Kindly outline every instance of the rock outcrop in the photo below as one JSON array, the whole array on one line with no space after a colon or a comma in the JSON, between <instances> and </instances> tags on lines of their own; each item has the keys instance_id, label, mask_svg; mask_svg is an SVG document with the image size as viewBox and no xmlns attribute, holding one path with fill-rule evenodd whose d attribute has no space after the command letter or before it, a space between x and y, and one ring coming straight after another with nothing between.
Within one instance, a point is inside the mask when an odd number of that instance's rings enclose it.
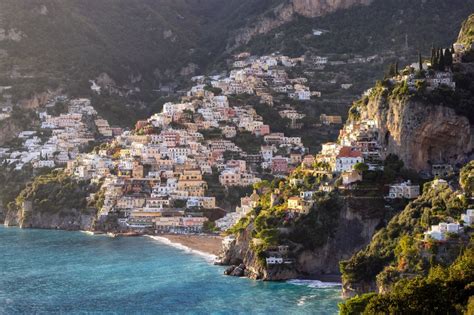
<instances>
[{"instance_id":1,"label":"rock outcrop","mask_svg":"<svg viewBox=\"0 0 474 315\"><path fill-rule=\"evenodd\" d=\"M58 213L53 213L36 210L31 202L24 202L23 206L17 211L7 211L4 222L4 226L17 226L21 228L55 229L66 230L92 230L96 217L95 213L85 213L84 211L77 209L64 209Z\"/></svg>"},{"instance_id":2,"label":"rock outcrop","mask_svg":"<svg viewBox=\"0 0 474 315\"><path fill-rule=\"evenodd\" d=\"M346 9L351 7L355 5L366 5L370 4L374 0L292 0L291 4L295 13L308 17L315 17L324 15L335 11L341 9Z\"/></svg>"},{"instance_id":3,"label":"rock outcrop","mask_svg":"<svg viewBox=\"0 0 474 315\"><path fill-rule=\"evenodd\" d=\"M340 212L337 226L333 237L329 237L325 245L314 250L309 250L298 244L294 244L292 251L297 260L292 264L286 264L266 266L259 260L252 248L252 235L253 226L252 222L244 231L237 235L236 241L225 251L221 258L221 263L225 265L232 265L235 267L229 269L228 274L232 275L237 266L244 265L244 275L250 278L275 281L299 278L318 278L325 275L339 275L339 260L347 259L356 252L364 247L369 243L377 228L385 223L387 212L382 198L347 197Z\"/></svg>"},{"instance_id":4,"label":"rock outcrop","mask_svg":"<svg viewBox=\"0 0 474 315\"><path fill-rule=\"evenodd\" d=\"M465 163L470 157L473 147L473 129L466 117L457 115L454 109L441 106L434 106L419 100L386 99L380 95L369 101L366 108L361 114L362 118L375 119L380 129L379 141L386 149L385 154L397 154L404 162L406 167L419 171L430 171L432 164L448 163L453 165Z\"/></svg>"},{"instance_id":5,"label":"rock outcrop","mask_svg":"<svg viewBox=\"0 0 474 315\"><path fill-rule=\"evenodd\" d=\"M23 129L23 127L9 119L3 121L3 122L0 126L0 145L4 145L6 143L14 139Z\"/></svg>"},{"instance_id":6,"label":"rock outcrop","mask_svg":"<svg viewBox=\"0 0 474 315\"><path fill-rule=\"evenodd\" d=\"M10 29L6 29L0 28L0 42L3 41L9 41L20 42L26 35L21 31L14 28Z\"/></svg>"},{"instance_id":7,"label":"rock outcrop","mask_svg":"<svg viewBox=\"0 0 474 315\"><path fill-rule=\"evenodd\" d=\"M234 42L228 47L230 50L239 46L247 43L254 37L260 34L265 34L293 20L298 15L309 17L314 17L323 16L341 9L346 9L356 5L368 5L374 0L291 0L291 1L281 4L272 9L265 17L261 17L252 25L237 31Z\"/></svg>"},{"instance_id":8,"label":"rock outcrop","mask_svg":"<svg viewBox=\"0 0 474 315\"><path fill-rule=\"evenodd\" d=\"M11 118L2 121L0 125L0 146L12 140L17 137L19 132L23 131L26 127L25 123L30 126L34 126L39 123L36 114L32 114L24 117L24 119L18 120ZM34 94L32 97L21 100L17 104L20 109L26 113L28 111L32 111L45 106L48 101L52 98L60 94L62 90L58 90L54 91L49 91L41 93Z\"/></svg>"}]
</instances>

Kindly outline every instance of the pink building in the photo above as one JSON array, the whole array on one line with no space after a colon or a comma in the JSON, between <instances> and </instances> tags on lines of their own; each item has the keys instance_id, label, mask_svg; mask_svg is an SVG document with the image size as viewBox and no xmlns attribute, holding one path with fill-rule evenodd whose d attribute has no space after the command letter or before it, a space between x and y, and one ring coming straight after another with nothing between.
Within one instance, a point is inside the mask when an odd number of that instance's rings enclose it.
<instances>
[{"instance_id":1,"label":"pink building","mask_svg":"<svg viewBox=\"0 0 474 315\"><path fill-rule=\"evenodd\" d=\"M286 158L279 156L272 158L272 163L271 170L272 168L272 173L277 174L287 174L288 172L288 162Z\"/></svg>"},{"instance_id":2,"label":"pink building","mask_svg":"<svg viewBox=\"0 0 474 315\"><path fill-rule=\"evenodd\" d=\"M264 136L270 134L270 126L268 125L262 125L260 126L254 130L255 135L258 136Z\"/></svg>"}]
</instances>

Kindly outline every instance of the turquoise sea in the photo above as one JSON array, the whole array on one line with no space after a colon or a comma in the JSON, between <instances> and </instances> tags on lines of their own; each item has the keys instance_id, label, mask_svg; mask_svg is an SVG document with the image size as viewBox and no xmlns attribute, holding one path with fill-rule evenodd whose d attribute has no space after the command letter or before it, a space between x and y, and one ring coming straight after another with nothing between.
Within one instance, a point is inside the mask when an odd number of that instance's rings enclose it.
<instances>
[{"instance_id":1,"label":"turquoise sea","mask_svg":"<svg viewBox=\"0 0 474 315\"><path fill-rule=\"evenodd\" d=\"M223 276L223 268L214 266L204 257L162 243L150 238L110 238L106 236L92 236L78 232L27 230L0 227L0 314L177 314L337 314L337 304L340 300L340 288L310 281L300 281L273 283Z\"/></svg>"}]
</instances>

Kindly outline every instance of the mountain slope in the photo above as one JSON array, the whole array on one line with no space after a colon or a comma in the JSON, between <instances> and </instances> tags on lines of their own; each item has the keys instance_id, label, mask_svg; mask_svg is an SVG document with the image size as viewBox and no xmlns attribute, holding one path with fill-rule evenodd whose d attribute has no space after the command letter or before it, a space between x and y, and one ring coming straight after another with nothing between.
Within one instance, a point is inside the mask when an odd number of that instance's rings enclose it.
<instances>
[{"instance_id":1,"label":"mountain slope","mask_svg":"<svg viewBox=\"0 0 474 315\"><path fill-rule=\"evenodd\" d=\"M1 42L9 57L2 64L2 73L11 74L13 65L21 75L43 75L57 73L76 78L93 78L95 74L102 72L110 73L116 80L127 81L127 74L149 73L142 70L149 69L153 71L158 68L163 74L183 66L189 59L189 50L197 45L199 19L185 1L149 1L145 0L136 2L122 1L75 1L40 0L36 1L7 1L1 3L2 18L0 27L8 32L15 30L20 33L17 40L6 39Z\"/></svg>"},{"instance_id":2,"label":"mountain slope","mask_svg":"<svg viewBox=\"0 0 474 315\"><path fill-rule=\"evenodd\" d=\"M399 57L412 56L419 51L428 51L434 43L437 46L451 44L459 33L459 26L466 18L468 13L474 11L474 2L461 0L375 0L369 5L358 5L321 16L310 18L306 16L297 16L290 22L263 35L254 38L245 49L249 49L253 52L259 54L270 51L277 51L299 55L310 49L323 54L336 53L377 54L384 50L397 51ZM319 29L327 31L320 36L312 36L313 29Z\"/></svg>"}]
</instances>

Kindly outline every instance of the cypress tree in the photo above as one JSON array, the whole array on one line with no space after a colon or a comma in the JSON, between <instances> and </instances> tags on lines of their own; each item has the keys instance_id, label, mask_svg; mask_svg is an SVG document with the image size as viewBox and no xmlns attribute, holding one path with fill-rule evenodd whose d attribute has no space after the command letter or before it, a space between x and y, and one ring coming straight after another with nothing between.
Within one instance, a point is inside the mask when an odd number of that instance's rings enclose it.
<instances>
[{"instance_id":1,"label":"cypress tree","mask_svg":"<svg viewBox=\"0 0 474 315\"><path fill-rule=\"evenodd\" d=\"M419 70L422 71L423 71L423 63L421 53L419 53Z\"/></svg>"},{"instance_id":2,"label":"cypress tree","mask_svg":"<svg viewBox=\"0 0 474 315\"><path fill-rule=\"evenodd\" d=\"M448 69L452 69L451 68L453 64L453 59L452 55L453 51L451 51L448 47L445 51L444 60L445 60L445 64Z\"/></svg>"},{"instance_id":3,"label":"cypress tree","mask_svg":"<svg viewBox=\"0 0 474 315\"><path fill-rule=\"evenodd\" d=\"M388 75L389 79L390 78L396 75L395 65L394 64L390 64Z\"/></svg>"},{"instance_id":4,"label":"cypress tree","mask_svg":"<svg viewBox=\"0 0 474 315\"><path fill-rule=\"evenodd\" d=\"M436 62L435 57L436 59L436 51L434 47L432 47L431 52L431 65L433 68Z\"/></svg>"},{"instance_id":5,"label":"cypress tree","mask_svg":"<svg viewBox=\"0 0 474 315\"><path fill-rule=\"evenodd\" d=\"M433 70L437 71L439 66L438 59L438 52L434 47L432 50L432 62L431 62Z\"/></svg>"},{"instance_id":6,"label":"cypress tree","mask_svg":"<svg viewBox=\"0 0 474 315\"><path fill-rule=\"evenodd\" d=\"M444 50L440 49L439 54L439 71L445 71L445 65L446 67L443 51Z\"/></svg>"},{"instance_id":7,"label":"cypress tree","mask_svg":"<svg viewBox=\"0 0 474 315\"><path fill-rule=\"evenodd\" d=\"M395 65L395 72L397 76L399 73L399 65L398 60Z\"/></svg>"}]
</instances>

